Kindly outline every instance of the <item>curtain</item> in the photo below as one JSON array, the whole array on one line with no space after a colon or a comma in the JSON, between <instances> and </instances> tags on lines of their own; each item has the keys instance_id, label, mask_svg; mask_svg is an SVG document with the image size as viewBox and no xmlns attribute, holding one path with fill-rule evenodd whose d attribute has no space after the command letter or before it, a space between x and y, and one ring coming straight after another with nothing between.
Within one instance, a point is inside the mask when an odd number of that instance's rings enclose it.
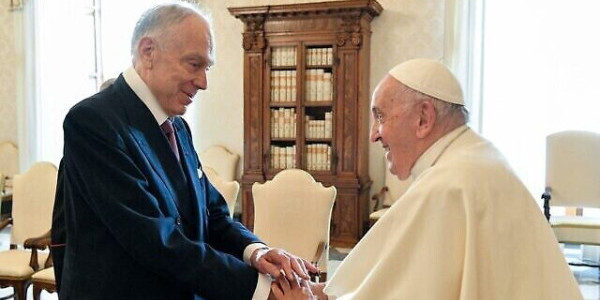
<instances>
[{"instance_id":1,"label":"curtain","mask_svg":"<svg viewBox=\"0 0 600 300\"><path fill-rule=\"evenodd\" d=\"M39 157L38 131L38 97L39 93L37 87L38 78L35 66L36 62L35 54L36 44L35 40L36 32L35 28L36 8L35 1L25 1L23 4L23 9L18 11L12 11L15 18L15 42L16 52L21 55L17 61L16 71L17 73L17 95L16 99L17 105L17 130L19 150L19 168L20 172L27 170L31 165L37 161Z\"/></svg>"},{"instance_id":2,"label":"curtain","mask_svg":"<svg viewBox=\"0 0 600 300\"><path fill-rule=\"evenodd\" d=\"M482 103L481 92L482 59L483 55L482 51L483 33L482 27L483 23L483 0L445 0L445 7L444 32L444 54L443 61L454 73L462 84L466 105L470 113L470 118L469 125L477 131L480 131L481 117L481 107Z\"/></svg>"}]
</instances>

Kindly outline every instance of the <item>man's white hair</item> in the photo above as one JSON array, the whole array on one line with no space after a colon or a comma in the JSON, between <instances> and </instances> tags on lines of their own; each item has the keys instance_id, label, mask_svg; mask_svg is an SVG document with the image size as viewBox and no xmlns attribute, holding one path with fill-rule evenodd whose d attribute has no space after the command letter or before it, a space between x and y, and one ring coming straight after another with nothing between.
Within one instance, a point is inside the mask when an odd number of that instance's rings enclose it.
<instances>
[{"instance_id":1,"label":"man's white hair","mask_svg":"<svg viewBox=\"0 0 600 300\"><path fill-rule=\"evenodd\" d=\"M150 37L161 41L168 28L181 22L189 16L197 16L205 20L208 24L210 32L210 48L211 54L214 50L214 37L211 24L212 19L208 13L202 10L195 4L182 1L174 1L157 5L149 9L142 14L135 26L131 41L131 53L134 63L138 57L137 48L141 39L145 37Z\"/></svg>"},{"instance_id":2,"label":"man's white hair","mask_svg":"<svg viewBox=\"0 0 600 300\"><path fill-rule=\"evenodd\" d=\"M395 92L396 94L393 99L402 99L402 101L396 104L401 106L403 110L407 110L419 103L427 100L431 101L433 105L438 117L440 120L453 119L459 120L463 124L469 121L469 113L465 106L453 103L450 103L425 94L400 83L399 88ZM400 93L404 92L410 97L400 97Z\"/></svg>"}]
</instances>

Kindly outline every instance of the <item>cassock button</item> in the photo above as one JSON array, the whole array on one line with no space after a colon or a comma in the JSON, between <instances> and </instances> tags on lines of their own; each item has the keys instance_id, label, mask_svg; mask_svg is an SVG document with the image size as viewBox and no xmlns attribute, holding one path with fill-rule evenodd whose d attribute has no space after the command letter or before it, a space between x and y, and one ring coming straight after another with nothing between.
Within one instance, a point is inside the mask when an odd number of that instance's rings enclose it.
<instances>
[{"instance_id":1,"label":"cassock button","mask_svg":"<svg viewBox=\"0 0 600 300\"><path fill-rule=\"evenodd\" d=\"M177 225L181 225L182 221L181 223L181 218L179 217L176 218L176 223Z\"/></svg>"}]
</instances>

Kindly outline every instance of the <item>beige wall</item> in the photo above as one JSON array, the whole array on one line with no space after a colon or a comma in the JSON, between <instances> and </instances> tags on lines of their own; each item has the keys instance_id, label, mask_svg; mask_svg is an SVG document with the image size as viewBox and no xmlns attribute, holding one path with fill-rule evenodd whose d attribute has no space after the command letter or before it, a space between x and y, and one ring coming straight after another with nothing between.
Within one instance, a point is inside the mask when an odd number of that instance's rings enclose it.
<instances>
[{"instance_id":1,"label":"beige wall","mask_svg":"<svg viewBox=\"0 0 600 300\"><path fill-rule=\"evenodd\" d=\"M212 14L216 39L216 64L209 74L209 90L200 93L189 114L193 114L195 125L193 129L196 147L201 151L214 144L221 144L243 157L243 53L241 45L241 34L243 30L243 24L229 14L226 7L309 2L318 2L322 1L258 0L226 0L220 1L200 0L199 2ZM383 13L372 22L371 76L371 91L387 71L397 63L415 57L441 58L443 51L443 32L444 0L378 0L384 9ZM7 140L18 142L16 123L17 108L15 99L17 95L17 66L21 65L15 45L15 14L8 11L8 1L0 1L0 141ZM370 173L374 183L371 193L377 192L382 185L385 165L381 148L377 143L370 146Z\"/></svg>"},{"instance_id":2,"label":"beige wall","mask_svg":"<svg viewBox=\"0 0 600 300\"><path fill-rule=\"evenodd\" d=\"M200 93L194 108L189 112L195 114L194 140L199 152L212 144L222 144L243 157L243 51L241 45L242 22L229 15L227 7L296 3L301 2L319 2L323 1L255 0L230 0L218 1L202 0L198 2L212 14L216 41L216 64L209 74L208 90ZM443 53L443 32L444 0L378 0L385 10L372 23L371 76L370 84L371 92L388 70L398 63L416 57L441 58ZM372 144L370 148L370 174L374 184L371 190L372 194L379 190L383 182L384 166L383 152L379 144Z\"/></svg>"},{"instance_id":3,"label":"beige wall","mask_svg":"<svg viewBox=\"0 0 600 300\"><path fill-rule=\"evenodd\" d=\"M17 54L15 50L15 29L14 24L15 14L20 14L20 11L13 12L9 12L9 1L0 1L0 142L8 140L16 144L18 140L17 137L17 104L16 100L17 94Z\"/></svg>"}]
</instances>

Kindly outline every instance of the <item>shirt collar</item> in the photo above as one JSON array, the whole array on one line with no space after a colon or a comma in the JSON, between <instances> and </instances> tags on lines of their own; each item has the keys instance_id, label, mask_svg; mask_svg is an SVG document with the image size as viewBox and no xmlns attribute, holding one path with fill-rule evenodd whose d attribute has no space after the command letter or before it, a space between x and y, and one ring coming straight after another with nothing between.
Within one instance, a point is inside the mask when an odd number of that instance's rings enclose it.
<instances>
[{"instance_id":1,"label":"shirt collar","mask_svg":"<svg viewBox=\"0 0 600 300\"><path fill-rule=\"evenodd\" d=\"M149 109L159 125L163 123L168 119L168 115L163 111L159 104L157 99L152 93L146 84L141 78L134 68L133 69L133 65L123 72L123 76L126 82L131 88L134 92L142 101Z\"/></svg>"},{"instance_id":2,"label":"shirt collar","mask_svg":"<svg viewBox=\"0 0 600 300\"><path fill-rule=\"evenodd\" d=\"M435 164L438 159L444 152L462 133L466 132L470 128L466 125L462 125L448 133L439 139L424 152L419 158L416 162L411 171L411 175L414 180L427 169Z\"/></svg>"}]
</instances>

